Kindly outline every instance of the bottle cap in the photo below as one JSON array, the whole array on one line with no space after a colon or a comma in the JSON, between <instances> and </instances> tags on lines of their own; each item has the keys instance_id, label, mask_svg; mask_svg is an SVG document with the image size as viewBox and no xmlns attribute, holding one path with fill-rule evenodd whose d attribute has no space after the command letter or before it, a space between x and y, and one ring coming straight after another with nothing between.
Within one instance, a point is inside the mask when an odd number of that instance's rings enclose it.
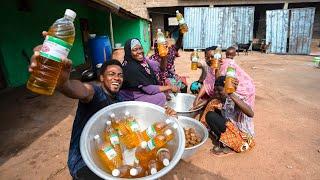
<instances>
[{"instance_id":1,"label":"bottle cap","mask_svg":"<svg viewBox=\"0 0 320 180\"><path fill-rule=\"evenodd\" d=\"M166 124L169 124L173 122L171 119L166 119L165 123L166 121Z\"/></svg>"},{"instance_id":2,"label":"bottle cap","mask_svg":"<svg viewBox=\"0 0 320 180\"><path fill-rule=\"evenodd\" d=\"M167 129L164 133L166 136L167 134L167 136L172 134L172 130L171 129Z\"/></svg>"},{"instance_id":3,"label":"bottle cap","mask_svg":"<svg viewBox=\"0 0 320 180\"><path fill-rule=\"evenodd\" d=\"M177 129L178 128L178 124L176 123L174 123L173 126L174 129Z\"/></svg>"},{"instance_id":4,"label":"bottle cap","mask_svg":"<svg viewBox=\"0 0 320 180\"><path fill-rule=\"evenodd\" d=\"M157 32L161 32L161 29L157 29Z\"/></svg>"},{"instance_id":5,"label":"bottle cap","mask_svg":"<svg viewBox=\"0 0 320 180\"><path fill-rule=\"evenodd\" d=\"M100 136L99 135L95 135L94 138L96 140L100 138Z\"/></svg>"},{"instance_id":6,"label":"bottle cap","mask_svg":"<svg viewBox=\"0 0 320 180\"><path fill-rule=\"evenodd\" d=\"M115 115L116 114L112 113L108 116L111 118L115 118Z\"/></svg>"},{"instance_id":7,"label":"bottle cap","mask_svg":"<svg viewBox=\"0 0 320 180\"><path fill-rule=\"evenodd\" d=\"M150 172L151 174L152 175L157 173L157 169L155 168L151 168Z\"/></svg>"},{"instance_id":8,"label":"bottle cap","mask_svg":"<svg viewBox=\"0 0 320 180\"><path fill-rule=\"evenodd\" d=\"M120 170L116 169L115 168L112 172L112 174L114 177L118 177L120 174Z\"/></svg>"},{"instance_id":9,"label":"bottle cap","mask_svg":"<svg viewBox=\"0 0 320 180\"><path fill-rule=\"evenodd\" d=\"M126 111L125 114L125 116L130 116L130 112L128 111Z\"/></svg>"},{"instance_id":10,"label":"bottle cap","mask_svg":"<svg viewBox=\"0 0 320 180\"><path fill-rule=\"evenodd\" d=\"M176 10L176 13L179 13L179 10Z\"/></svg>"},{"instance_id":11,"label":"bottle cap","mask_svg":"<svg viewBox=\"0 0 320 180\"><path fill-rule=\"evenodd\" d=\"M109 126L113 123L112 122L108 120L107 122L106 120L106 125Z\"/></svg>"},{"instance_id":12,"label":"bottle cap","mask_svg":"<svg viewBox=\"0 0 320 180\"><path fill-rule=\"evenodd\" d=\"M147 142L146 141L142 141L140 145L144 150L147 146Z\"/></svg>"},{"instance_id":13,"label":"bottle cap","mask_svg":"<svg viewBox=\"0 0 320 180\"><path fill-rule=\"evenodd\" d=\"M163 163L164 166L168 166L170 162L169 159L165 159L164 158Z\"/></svg>"},{"instance_id":14,"label":"bottle cap","mask_svg":"<svg viewBox=\"0 0 320 180\"><path fill-rule=\"evenodd\" d=\"M139 173L138 172L136 168L132 168L131 170L130 168L130 175L135 176Z\"/></svg>"},{"instance_id":15,"label":"bottle cap","mask_svg":"<svg viewBox=\"0 0 320 180\"><path fill-rule=\"evenodd\" d=\"M75 19L76 15L76 14L73 10L69 9L66 9L65 14L65 15L69 17L73 20Z\"/></svg>"}]
</instances>

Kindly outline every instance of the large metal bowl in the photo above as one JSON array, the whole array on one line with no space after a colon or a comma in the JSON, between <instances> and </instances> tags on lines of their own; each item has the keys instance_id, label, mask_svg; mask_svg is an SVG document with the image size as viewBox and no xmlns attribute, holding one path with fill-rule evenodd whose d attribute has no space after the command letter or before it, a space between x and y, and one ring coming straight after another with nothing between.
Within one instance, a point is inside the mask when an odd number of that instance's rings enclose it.
<instances>
[{"instance_id":1,"label":"large metal bowl","mask_svg":"<svg viewBox=\"0 0 320 180\"><path fill-rule=\"evenodd\" d=\"M115 113L116 117L123 117L125 112L128 111L134 116L136 117L141 129L145 129L152 124L157 121L163 121L169 118L165 113L164 108L156 105L144 102L132 101L128 101L111 105L104 108L99 111L92 116L87 123L81 135L80 144L80 149L82 157L84 161L91 171L93 171L95 174L104 179L121 179L119 178L115 178L111 175L106 172L103 167L97 156L95 144L92 138L97 134L102 135L103 130L105 126L105 123L108 118L110 113ZM137 179L145 180L146 179L157 179L166 174L172 169L173 169L178 162L180 160L185 148L185 137L184 132L181 126L179 125L174 139L168 143L168 148L171 153L172 159L169 165L161 170L156 174ZM171 119L177 122L178 123L176 119Z\"/></svg>"},{"instance_id":2,"label":"large metal bowl","mask_svg":"<svg viewBox=\"0 0 320 180\"><path fill-rule=\"evenodd\" d=\"M176 111L179 117L180 116L185 116L193 118L200 113L203 107L193 110L189 110L193 107L193 103L196 97L195 95L184 93L177 93L176 95L170 94L171 98L171 100L167 102L167 104L166 105L170 107Z\"/></svg>"},{"instance_id":3,"label":"large metal bowl","mask_svg":"<svg viewBox=\"0 0 320 180\"><path fill-rule=\"evenodd\" d=\"M191 157L194 153L196 153L200 146L202 146L208 138L209 133L208 132L207 128L199 121L195 119L188 117L183 116L179 116L178 119L180 125L184 128L195 128L195 131L199 134L201 138L201 142L195 146L187 148L186 147L182 156L182 159L186 160Z\"/></svg>"}]
</instances>

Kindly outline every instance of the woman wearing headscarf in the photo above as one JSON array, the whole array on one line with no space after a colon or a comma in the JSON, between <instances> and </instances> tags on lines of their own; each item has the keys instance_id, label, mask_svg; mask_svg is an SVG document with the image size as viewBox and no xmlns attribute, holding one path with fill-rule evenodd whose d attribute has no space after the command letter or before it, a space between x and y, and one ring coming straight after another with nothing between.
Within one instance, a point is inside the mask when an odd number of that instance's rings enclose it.
<instances>
[{"instance_id":1,"label":"woman wearing headscarf","mask_svg":"<svg viewBox=\"0 0 320 180\"><path fill-rule=\"evenodd\" d=\"M176 43L174 44L173 45L171 41L166 40L167 48L168 48L168 52L167 56L163 57L160 56L159 53L157 46L157 41L155 41L154 46L154 51L155 53L150 57L150 61L155 61L159 63L160 65L160 71L156 72L156 76L161 86L162 85L176 86L179 88L180 92L186 93L187 91L187 86L186 81L175 72L175 67L174 62L178 51L181 47L182 40L183 34L179 32L179 38L178 38Z\"/></svg>"},{"instance_id":2,"label":"woman wearing headscarf","mask_svg":"<svg viewBox=\"0 0 320 180\"><path fill-rule=\"evenodd\" d=\"M124 100L131 101L142 101L152 103L160 106L164 106L166 101L166 97L163 92L167 91L171 91L176 92L178 87L167 85L165 86L159 85L158 81L156 77L155 73L159 71L159 63L149 61L145 58L142 45L138 39L131 39L126 42L124 49L125 53L123 64L124 82L120 94Z\"/></svg>"}]
</instances>

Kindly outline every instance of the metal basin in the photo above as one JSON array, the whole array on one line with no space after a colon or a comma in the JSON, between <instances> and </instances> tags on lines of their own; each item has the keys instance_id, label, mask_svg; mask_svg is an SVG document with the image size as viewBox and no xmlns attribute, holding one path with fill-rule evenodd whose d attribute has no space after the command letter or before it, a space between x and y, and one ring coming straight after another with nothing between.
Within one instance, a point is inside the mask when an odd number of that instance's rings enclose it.
<instances>
[{"instance_id":1,"label":"metal basin","mask_svg":"<svg viewBox=\"0 0 320 180\"><path fill-rule=\"evenodd\" d=\"M92 138L97 134L102 135L103 130L105 126L105 121L107 120L110 113L115 113L116 117L123 117L125 112L128 111L137 118L138 123L143 130L152 124L157 121L163 121L170 117L165 115L165 111L162 107L152 104L144 102L132 101L123 102L114 104L106 107L102 109L92 116L87 123L81 135L80 144L80 149L82 157L84 161L90 170L100 177L104 179L121 179L119 178L115 178L111 175L106 172L103 167L97 156L95 144ZM141 180L148 179L157 179L168 173L179 161L184 151L185 143L185 137L184 132L181 126L179 125L174 139L168 143L168 149L170 150L172 157L170 164L157 173L153 175L148 176L141 178L136 178ZM171 119L178 123L176 119Z\"/></svg>"},{"instance_id":2,"label":"metal basin","mask_svg":"<svg viewBox=\"0 0 320 180\"><path fill-rule=\"evenodd\" d=\"M199 121L195 119L188 117L183 116L179 116L178 119L180 125L184 128L195 128L195 130L200 136L202 138L200 143L195 146L187 148L186 147L182 156L182 159L186 160L187 159L191 157L194 153L196 153L200 146L202 146L208 138L208 131L206 127Z\"/></svg>"},{"instance_id":3,"label":"metal basin","mask_svg":"<svg viewBox=\"0 0 320 180\"><path fill-rule=\"evenodd\" d=\"M173 109L177 112L178 116L185 116L193 118L200 113L203 107L193 110L189 111L193 107L193 103L196 97L195 95L184 93L178 93L175 95L171 94L171 100L167 102L167 105Z\"/></svg>"}]
</instances>

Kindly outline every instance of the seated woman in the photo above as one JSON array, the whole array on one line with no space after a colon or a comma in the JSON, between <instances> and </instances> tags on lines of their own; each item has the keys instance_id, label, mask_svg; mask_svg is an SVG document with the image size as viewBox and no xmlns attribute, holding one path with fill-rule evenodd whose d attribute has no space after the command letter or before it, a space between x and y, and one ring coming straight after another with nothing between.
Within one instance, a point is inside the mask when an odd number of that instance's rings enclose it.
<instances>
[{"instance_id":1,"label":"seated woman","mask_svg":"<svg viewBox=\"0 0 320 180\"><path fill-rule=\"evenodd\" d=\"M145 58L143 49L141 44L138 39L131 39L126 42L125 47L124 46L125 54L123 64L124 81L120 94L124 100L129 101L142 101L151 103L164 107L166 100L166 95L162 92L169 91L177 92L177 87L170 85L163 86L159 85L158 81L156 77L155 72L159 72L159 63L149 61Z\"/></svg>"},{"instance_id":2,"label":"seated woman","mask_svg":"<svg viewBox=\"0 0 320 180\"><path fill-rule=\"evenodd\" d=\"M160 65L160 71L157 72L156 75L160 85L165 86L167 85L172 86L176 86L179 88L180 92L186 93L187 91L187 85L185 79L176 74L175 69L174 60L175 62L176 55L181 46L183 34L180 33L176 43L174 44L170 43L167 39L168 51L168 53L166 57L160 57L159 52L157 46L157 42L155 41L154 45L154 49L155 53L150 57L150 61L155 61L159 63Z\"/></svg>"},{"instance_id":3,"label":"seated woman","mask_svg":"<svg viewBox=\"0 0 320 180\"><path fill-rule=\"evenodd\" d=\"M205 119L210 129L213 134L212 138L215 146L211 151L217 155L225 154L231 152L229 148L237 152L243 152L251 149L254 145L253 137L254 135L253 117L254 115L253 109L254 101L254 96L250 98L242 95L236 92L229 94L225 94L224 88L225 76L220 76L215 80L214 91L215 97L211 102L211 110L206 112ZM237 88L238 84L237 80L233 81L233 85ZM253 87L247 87L250 88L255 88Z\"/></svg>"}]
</instances>

